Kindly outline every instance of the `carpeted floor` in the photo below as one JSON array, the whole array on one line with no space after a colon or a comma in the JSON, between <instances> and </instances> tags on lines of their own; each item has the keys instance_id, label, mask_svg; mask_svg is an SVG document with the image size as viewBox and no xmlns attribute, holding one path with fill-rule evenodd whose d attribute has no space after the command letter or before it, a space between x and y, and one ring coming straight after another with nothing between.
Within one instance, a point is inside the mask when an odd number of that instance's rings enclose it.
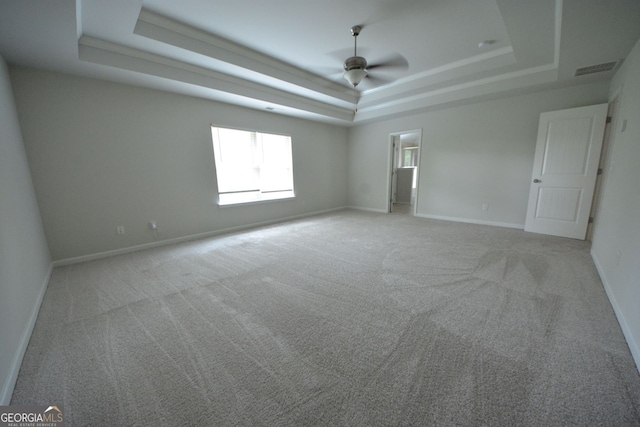
<instances>
[{"instance_id":1,"label":"carpeted floor","mask_svg":"<svg viewBox=\"0 0 640 427\"><path fill-rule=\"evenodd\" d=\"M640 378L584 242L526 233L518 230L352 211L344 211L241 233L134 253L55 269L20 372L11 404L59 405L70 425L369 426L430 425L455 426L640 426Z\"/></svg>"}]
</instances>

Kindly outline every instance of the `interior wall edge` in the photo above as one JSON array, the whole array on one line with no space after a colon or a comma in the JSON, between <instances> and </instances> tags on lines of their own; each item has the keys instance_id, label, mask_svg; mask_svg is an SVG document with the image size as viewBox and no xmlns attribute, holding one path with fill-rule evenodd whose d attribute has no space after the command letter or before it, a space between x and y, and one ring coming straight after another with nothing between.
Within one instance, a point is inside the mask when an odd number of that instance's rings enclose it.
<instances>
[{"instance_id":1,"label":"interior wall edge","mask_svg":"<svg viewBox=\"0 0 640 427\"><path fill-rule=\"evenodd\" d=\"M28 321L23 331L19 345L15 350L13 361L11 365L9 375L5 380L0 393L0 405L9 405L24 356L37 320L38 314L52 274L54 266L51 262L49 268L45 276L38 294L30 313Z\"/></svg>"},{"instance_id":2,"label":"interior wall edge","mask_svg":"<svg viewBox=\"0 0 640 427\"><path fill-rule=\"evenodd\" d=\"M165 246L191 241L214 237L236 232L248 230L264 226L272 225L305 218L348 209L345 205L342 207L333 208L281 218L280 218L232 227L168 239L150 243L112 250L58 260L53 261L53 267L58 267L76 264L130 253Z\"/></svg>"},{"instance_id":3,"label":"interior wall edge","mask_svg":"<svg viewBox=\"0 0 640 427\"><path fill-rule=\"evenodd\" d=\"M592 249L590 253L610 303L613 309L624 336L626 340L639 373L640 373L640 347L634 338L631 330L618 303L612 288L608 280L604 269L599 262L597 254Z\"/></svg>"},{"instance_id":4,"label":"interior wall edge","mask_svg":"<svg viewBox=\"0 0 640 427\"><path fill-rule=\"evenodd\" d=\"M384 213L384 214L388 213L387 211L383 209L371 208L360 206L349 205L347 209L352 209L362 211L378 213Z\"/></svg>"},{"instance_id":5,"label":"interior wall edge","mask_svg":"<svg viewBox=\"0 0 640 427\"><path fill-rule=\"evenodd\" d=\"M14 390L21 364L35 325L41 303L47 288L52 269L52 262L36 196L24 144L23 133L19 120L8 65L4 58L0 54L0 405L9 404Z\"/></svg>"},{"instance_id":6,"label":"interior wall edge","mask_svg":"<svg viewBox=\"0 0 640 427\"><path fill-rule=\"evenodd\" d=\"M448 221L484 225L495 226L499 227L517 229L524 230L524 224L518 224L501 222L493 221L480 220L468 218L455 217L435 215L429 214L423 214L419 213L415 216L422 218Z\"/></svg>"}]
</instances>

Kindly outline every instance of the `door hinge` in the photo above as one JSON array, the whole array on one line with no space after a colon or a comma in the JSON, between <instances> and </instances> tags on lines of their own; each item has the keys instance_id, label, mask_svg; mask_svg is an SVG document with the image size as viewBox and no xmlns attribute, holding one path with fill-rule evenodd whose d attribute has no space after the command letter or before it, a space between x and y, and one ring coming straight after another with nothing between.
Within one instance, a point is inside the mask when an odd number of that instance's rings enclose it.
<instances>
[{"instance_id":1,"label":"door hinge","mask_svg":"<svg viewBox=\"0 0 640 427\"><path fill-rule=\"evenodd\" d=\"M597 173L597 175L602 175L603 173L603 168L598 168Z\"/></svg>"},{"instance_id":2,"label":"door hinge","mask_svg":"<svg viewBox=\"0 0 640 427\"><path fill-rule=\"evenodd\" d=\"M612 116L607 116L606 121L606 123L611 123L612 121Z\"/></svg>"},{"instance_id":3,"label":"door hinge","mask_svg":"<svg viewBox=\"0 0 640 427\"><path fill-rule=\"evenodd\" d=\"M589 219L588 223L590 224L594 222L594 217L589 217Z\"/></svg>"}]
</instances>

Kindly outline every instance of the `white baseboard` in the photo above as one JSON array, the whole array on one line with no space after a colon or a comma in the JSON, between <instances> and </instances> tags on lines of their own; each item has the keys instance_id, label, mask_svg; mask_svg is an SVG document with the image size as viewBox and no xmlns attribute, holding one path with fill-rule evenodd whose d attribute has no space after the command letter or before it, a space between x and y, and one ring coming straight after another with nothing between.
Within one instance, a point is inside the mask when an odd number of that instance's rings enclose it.
<instances>
[{"instance_id":1,"label":"white baseboard","mask_svg":"<svg viewBox=\"0 0 640 427\"><path fill-rule=\"evenodd\" d=\"M465 218L454 217L433 215L427 214L419 214L419 213L415 215L418 217L432 219L442 220L475 224L495 226L509 228L519 229L524 230L524 224L516 224L491 221L480 220Z\"/></svg>"},{"instance_id":2,"label":"white baseboard","mask_svg":"<svg viewBox=\"0 0 640 427\"><path fill-rule=\"evenodd\" d=\"M304 218L347 209L347 207L339 207L281 218L233 227L169 239L134 246L75 257L57 260L52 263L54 267L70 265L109 257L173 244L202 239L216 236L250 229Z\"/></svg>"},{"instance_id":3,"label":"white baseboard","mask_svg":"<svg viewBox=\"0 0 640 427\"><path fill-rule=\"evenodd\" d=\"M39 311L41 305L53 270L53 263L51 263L42 283L41 288L32 309L27 323L21 337L19 345L16 349L9 373L4 383L0 392L0 405L4 406L9 405L25 353L35 326Z\"/></svg>"},{"instance_id":4,"label":"white baseboard","mask_svg":"<svg viewBox=\"0 0 640 427\"><path fill-rule=\"evenodd\" d=\"M381 213L388 213L386 210L382 209L369 208L357 206L348 206L348 209L352 209L357 210L370 212Z\"/></svg>"},{"instance_id":5,"label":"white baseboard","mask_svg":"<svg viewBox=\"0 0 640 427\"><path fill-rule=\"evenodd\" d=\"M628 345L637 368L640 374L640 347L634 338L634 337L621 309L617 301L614 293L604 273L604 270L601 266L596 255L592 250L590 253L604 287L606 293L613 309L616 315L617 319Z\"/></svg>"}]
</instances>

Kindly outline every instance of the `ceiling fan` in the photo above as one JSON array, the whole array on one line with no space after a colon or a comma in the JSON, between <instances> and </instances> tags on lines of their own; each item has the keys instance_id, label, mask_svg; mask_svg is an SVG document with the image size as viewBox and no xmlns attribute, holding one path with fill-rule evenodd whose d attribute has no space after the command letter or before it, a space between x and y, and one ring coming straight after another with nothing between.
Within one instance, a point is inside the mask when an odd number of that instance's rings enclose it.
<instances>
[{"instance_id":1,"label":"ceiling fan","mask_svg":"<svg viewBox=\"0 0 640 427\"><path fill-rule=\"evenodd\" d=\"M357 38L363 27L359 25L351 27L351 33L354 38L354 55L346 59L343 65L345 71L343 77L355 88L365 77L385 82L383 79L369 75L369 71L375 68L390 67L396 67L407 68L408 64L405 58L398 54L395 55L380 63L374 64L368 64L365 58L357 55Z\"/></svg>"}]
</instances>

